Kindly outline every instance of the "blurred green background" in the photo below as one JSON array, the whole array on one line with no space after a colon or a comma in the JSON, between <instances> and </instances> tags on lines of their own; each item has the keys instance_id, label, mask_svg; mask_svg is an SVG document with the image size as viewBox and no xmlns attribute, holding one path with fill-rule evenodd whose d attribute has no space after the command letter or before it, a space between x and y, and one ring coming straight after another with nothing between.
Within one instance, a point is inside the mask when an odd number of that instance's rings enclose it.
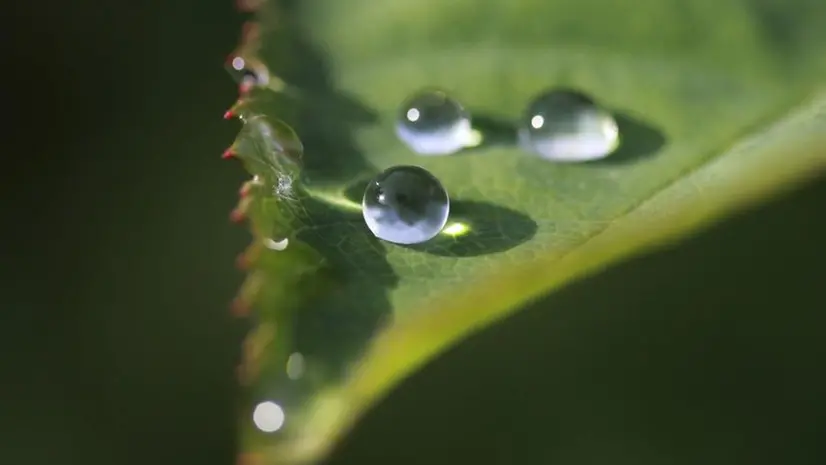
<instances>
[{"instance_id":1,"label":"blurred green background","mask_svg":"<svg viewBox=\"0 0 826 465\"><path fill-rule=\"evenodd\" d=\"M0 453L8 464L229 464L234 462L234 368L245 323L231 319L227 307L242 277L232 263L249 238L245 230L227 222L244 174L240 166L219 158L239 127L220 118L237 91L221 64L237 42L243 18L228 0L104 5L85 0L71 3L20 3L9 18L11 38L7 44L8 138L1 188L5 217L2 246L2 366ZM826 463L826 401L823 283L826 258L826 179L758 209L742 214L674 248L634 260L572 286L462 344L413 377L367 418L335 455L333 463L659 464Z\"/></svg>"}]
</instances>

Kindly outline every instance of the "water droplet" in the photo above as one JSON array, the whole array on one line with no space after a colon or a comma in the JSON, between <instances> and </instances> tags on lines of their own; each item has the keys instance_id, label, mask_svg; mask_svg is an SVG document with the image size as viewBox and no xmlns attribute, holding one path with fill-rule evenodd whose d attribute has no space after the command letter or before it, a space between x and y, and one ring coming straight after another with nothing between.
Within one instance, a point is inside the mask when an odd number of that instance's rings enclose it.
<instances>
[{"instance_id":1,"label":"water droplet","mask_svg":"<svg viewBox=\"0 0 826 465\"><path fill-rule=\"evenodd\" d=\"M278 251L282 251L286 249L289 243L288 237L279 241L269 238L265 238L264 243L265 247L271 250Z\"/></svg>"},{"instance_id":2,"label":"water droplet","mask_svg":"<svg viewBox=\"0 0 826 465\"><path fill-rule=\"evenodd\" d=\"M265 87L269 85L270 81L270 73L266 66L259 59L239 55L229 56L226 66L227 70L238 85L241 93L245 93L254 87L259 86Z\"/></svg>"},{"instance_id":3,"label":"water droplet","mask_svg":"<svg viewBox=\"0 0 826 465\"><path fill-rule=\"evenodd\" d=\"M446 224L449 214L449 200L447 192L438 179L425 169L415 166L396 166L385 170L367 184L362 203L362 210L365 221L371 232L380 239L399 244L414 244L424 242L436 236Z\"/></svg>"},{"instance_id":4,"label":"water droplet","mask_svg":"<svg viewBox=\"0 0 826 465\"><path fill-rule=\"evenodd\" d=\"M272 433L277 431L282 428L285 422L285 414L283 408L273 401L266 401L257 404L253 412L253 421L256 427L263 432L268 433Z\"/></svg>"},{"instance_id":5,"label":"water droplet","mask_svg":"<svg viewBox=\"0 0 826 465\"><path fill-rule=\"evenodd\" d=\"M610 113L595 103L591 98L577 91L565 90L553 90L542 94L532 100L529 104L521 122L519 133L520 145L544 158L555 161L586 161L600 159L609 155L618 147L619 139L617 123Z\"/></svg>"},{"instance_id":6,"label":"water droplet","mask_svg":"<svg viewBox=\"0 0 826 465\"><path fill-rule=\"evenodd\" d=\"M479 143L479 138L476 132L472 129L470 116L459 102L440 90L427 89L418 92L410 97L402 104L396 125L396 132L399 138L414 151L422 155L448 155Z\"/></svg>"},{"instance_id":7,"label":"water droplet","mask_svg":"<svg viewBox=\"0 0 826 465\"><path fill-rule=\"evenodd\" d=\"M293 352L288 358L286 365L286 369L287 375L291 380L296 380L300 378L304 375L305 369L305 360L302 354L298 352Z\"/></svg>"}]
</instances>

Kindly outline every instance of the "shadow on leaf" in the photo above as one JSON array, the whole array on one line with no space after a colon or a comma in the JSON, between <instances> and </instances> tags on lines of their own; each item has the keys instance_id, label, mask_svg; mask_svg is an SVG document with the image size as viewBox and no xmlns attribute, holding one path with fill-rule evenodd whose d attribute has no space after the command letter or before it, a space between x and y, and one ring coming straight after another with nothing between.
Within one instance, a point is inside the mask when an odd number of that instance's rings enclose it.
<instances>
[{"instance_id":1,"label":"shadow on leaf","mask_svg":"<svg viewBox=\"0 0 826 465\"><path fill-rule=\"evenodd\" d=\"M303 203L309 223L299 231L298 237L319 252L329 264L333 274L333 284L331 288L312 296L299 319L297 330L298 349L308 355L323 361L336 377L362 350L364 345L375 333L392 311L387 296L388 291L397 285L398 278L386 260L384 247L366 228L361 214L345 211L313 199L305 199Z\"/></svg>"},{"instance_id":2,"label":"shadow on leaf","mask_svg":"<svg viewBox=\"0 0 826 465\"><path fill-rule=\"evenodd\" d=\"M407 246L410 249L430 254L451 257L471 257L503 252L529 240L536 234L537 225L531 218L524 214L511 209L485 202L454 200L451 204L450 218L443 232L429 242Z\"/></svg>"},{"instance_id":3,"label":"shadow on leaf","mask_svg":"<svg viewBox=\"0 0 826 465\"><path fill-rule=\"evenodd\" d=\"M616 120L619 132L620 144L614 153L604 159L595 161L595 163L606 164L621 164L632 163L654 155L666 144L666 139L662 132L642 120L623 112L615 112L614 116Z\"/></svg>"},{"instance_id":4,"label":"shadow on leaf","mask_svg":"<svg viewBox=\"0 0 826 465\"><path fill-rule=\"evenodd\" d=\"M538 228L537 224L525 214L508 208L486 202L454 199L450 205L450 217L442 233L426 243L403 246L409 249L434 255L452 257L471 257L503 252L529 240L534 236ZM344 196L350 201L360 203L369 179L362 179L351 184L344 192Z\"/></svg>"},{"instance_id":5,"label":"shadow on leaf","mask_svg":"<svg viewBox=\"0 0 826 465\"><path fill-rule=\"evenodd\" d=\"M290 93L296 95L282 119L289 121L301 138L305 146L302 177L308 182L320 184L335 184L344 179L353 179L372 171L371 166L358 151L353 142L352 131L359 126L374 124L378 119L377 113L354 98L335 89L324 51L311 42L306 33L298 28L298 22L285 17L278 27L264 30L260 54L272 73L280 77L290 88ZM284 7L283 16L289 16L289 7Z\"/></svg>"},{"instance_id":6,"label":"shadow on leaf","mask_svg":"<svg viewBox=\"0 0 826 465\"><path fill-rule=\"evenodd\" d=\"M512 123L504 119L486 114L473 114L472 121L473 128L479 131L483 137L483 143L478 147L509 146L515 146L517 143L517 132L518 128ZM468 149L469 152L474 149Z\"/></svg>"},{"instance_id":7,"label":"shadow on leaf","mask_svg":"<svg viewBox=\"0 0 826 465\"><path fill-rule=\"evenodd\" d=\"M295 314L282 316L294 324L294 350L306 357L307 371L322 372L319 384L324 385L336 381L388 318L392 309L387 292L396 285L398 279L385 258L385 249L367 230L360 215L328 204L308 196L302 196L300 205L297 209L300 225L297 231L297 238L319 252L330 266L331 284L323 289L308 289ZM277 27L262 29L262 48L259 53L271 72L289 85L289 92L282 103L267 110L293 127L304 145L303 165L301 180L304 186L340 185L347 180L359 178L376 171L365 159L354 141L353 130L360 125L371 124L377 119L374 112L354 99L335 90L325 52L311 42L306 33L297 26L301 22L291 19L293 2L277 1L267 7L280 15ZM312 395L311 388L298 397L305 398Z\"/></svg>"}]
</instances>

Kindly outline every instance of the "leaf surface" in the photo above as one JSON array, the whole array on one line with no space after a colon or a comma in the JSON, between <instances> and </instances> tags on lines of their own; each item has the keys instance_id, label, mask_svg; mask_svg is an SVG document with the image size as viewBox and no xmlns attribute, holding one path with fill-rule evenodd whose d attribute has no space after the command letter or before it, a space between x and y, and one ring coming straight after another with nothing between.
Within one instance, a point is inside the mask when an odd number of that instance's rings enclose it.
<instances>
[{"instance_id":1,"label":"leaf surface","mask_svg":"<svg viewBox=\"0 0 826 465\"><path fill-rule=\"evenodd\" d=\"M264 2L235 55L269 76L241 98L231 111L246 122L232 149L254 176L238 209L249 218L256 239L244 257L251 273L239 297L239 309L251 309L255 325L245 346L242 380L246 385L240 417L244 458L266 464L314 461L322 457L357 417L404 377L446 347L552 289L621 258L691 232L706 223L818 173L826 164L826 94L822 85L826 59L826 4L809 0L697 2L641 0L634 4L598 0L426 1L310 0L291 2ZM619 150L605 160L575 164L550 163L510 144L488 143L449 157L421 157L397 140L393 127L400 103L413 92L428 85L443 88L469 109L487 142L512 132L530 98L551 87L570 87L587 93L616 115L621 139ZM401 164L418 164L436 175L451 193L451 224L463 225L464 235L444 234L420 246L402 247L376 241L363 223L359 207L365 182L382 169ZM277 432L265 433L255 427L255 407L268 400L284 407L284 425ZM301 159L294 138L277 120L292 125L304 145ZM272 247L286 237L289 245Z\"/></svg>"}]
</instances>

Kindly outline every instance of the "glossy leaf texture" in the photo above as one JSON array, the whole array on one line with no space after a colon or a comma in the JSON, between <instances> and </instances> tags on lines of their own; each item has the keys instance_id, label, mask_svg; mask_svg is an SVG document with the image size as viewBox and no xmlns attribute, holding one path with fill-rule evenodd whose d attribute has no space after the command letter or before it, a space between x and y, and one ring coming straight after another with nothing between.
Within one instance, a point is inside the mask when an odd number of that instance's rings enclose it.
<instances>
[{"instance_id":1,"label":"glossy leaf texture","mask_svg":"<svg viewBox=\"0 0 826 465\"><path fill-rule=\"evenodd\" d=\"M252 3L257 15L233 56L251 65L239 99L230 111L245 123L231 150L255 177L245 185L237 216L249 218L255 241L241 259L250 272L235 308L253 320L241 370L244 393L240 409L242 460L257 464L305 463L320 460L359 416L406 376L447 347L560 285L622 258L690 233L708 222L817 174L826 164L826 3L806 0L728 0L724 1L638 0L631 9L626 2L603 0L492 0L422 1L324 0L270 1ZM555 163L526 153L515 144L516 125L531 98L551 88L572 88L592 97L613 114L619 127L620 147L606 159L583 163ZM367 179L392 165L421 165L441 180L452 197L449 232L421 245L399 247L373 238L361 218L360 201ZM483 136L483 144L450 156L420 157L400 142L393 130L400 104L412 93L427 86L444 89L471 113L474 126Z\"/></svg>"}]
</instances>

